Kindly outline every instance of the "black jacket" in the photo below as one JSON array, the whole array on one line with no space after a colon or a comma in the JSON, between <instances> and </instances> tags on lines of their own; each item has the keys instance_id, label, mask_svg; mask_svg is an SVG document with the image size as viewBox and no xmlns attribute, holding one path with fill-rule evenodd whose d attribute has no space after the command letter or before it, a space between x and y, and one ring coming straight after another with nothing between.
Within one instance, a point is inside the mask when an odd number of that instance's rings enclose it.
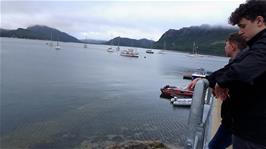
<instances>
[{"instance_id":1,"label":"black jacket","mask_svg":"<svg viewBox=\"0 0 266 149\"><path fill-rule=\"evenodd\" d=\"M249 140L253 142L261 144L266 146L266 29L265 29L259 33L248 42L249 48L241 57L237 59L226 69L219 74L215 78L217 82L220 86L225 88L229 88L229 94L231 99L232 105L232 125L233 133L241 138Z\"/></svg>"},{"instance_id":2,"label":"black jacket","mask_svg":"<svg viewBox=\"0 0 266 149\"><path fill-rule=\"evenodd\" d=\"M210 75L205 78L209 81L209 87L210 87L214 89L215 85L217 82L215 77L223 74L226 69L229 69L231 65L235 62L238 62L241 58L241 57L245 55L245 52L247 52L248 48L244 48L246 49L241 49L240 51L234 59L230 59L228 64L223 67L223 68L218 70L214 72ZM221 109L221 113L222 123L226 128L231 129L232 125L232 121L231 106L231 100L228 96L228 98L222 102Z\"/></svg>"}]
</instances>

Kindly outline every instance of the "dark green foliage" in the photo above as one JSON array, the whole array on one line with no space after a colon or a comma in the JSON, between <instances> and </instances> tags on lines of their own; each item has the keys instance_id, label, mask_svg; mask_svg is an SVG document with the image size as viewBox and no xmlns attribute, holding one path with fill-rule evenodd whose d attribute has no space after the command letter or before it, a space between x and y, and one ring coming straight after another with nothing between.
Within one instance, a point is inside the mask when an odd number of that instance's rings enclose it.
<instances>
[{"instance_id":1,"label":"dark green foliage","mask_svg":"<svg viewBox=\"0 0 266 149\"><path fill-rule=\"evenodd\" d=\"M124 46L131 46L136 47L151 48L173 50L185 52L192 53L193 43L194 41L198 48L199 53L202 54L219 55L224 56L224 49L225 39L232 33L238 30L235 28L215 27L211 27L207 25L202 25L200 26L195 26L182 28L178 30L171 29L164 33L159 40L155 42L151 40L143 39L138 40L134 39L117 37L107 42L102 41L100 42L97 41L97 44L117 45ZM27 28L27 29L18 28L17 30L8 30L0 29L0 37L10 37L25 38L34 39L51 40L51 33L52 35L52 40L56 41L57 40L67 42L84 42L86 41L81 41L65 33L55 29L45 26L36 25Z\"/></svg>"},{"instance_id":2,"label":"dark green foliage","mask_svg":"<svg viewBox=\"0 0 266 149\"><path fill-rule=\"evenodd\" d=\"M153 44L153 48L162 49L174 50L179 51L192 53L193 43L194 41L198 47L198 50L200 54L222 55L224 55L224 48L225 40L229 35L230 34L237 31L238 30L234 28L216 27L211 27L207 25L201 25L203 26L199 26L183 28L179 30L175 30L171 29L164 33L158 41Z\"/></svg>"},{"instance_id":3,"label":"dark green foliage","mask_svg":"<svg viewBox=\"0 0 266 149\"><path fill-rule=\"evenodd\" d=\"M112 39L105 43L105 44L110 45L117 45L119 44L121 46L127 46L138 47L147 48L151 48L154 42L155 41L144 39L137 40L135 39L125 38L119 37L115 37L117 38Z\"/></svg>"},{"instance_id":4,"label":"dark green foliage","mask_svg":"<svg viewBox=\"0 0 266 149\"><path fill-rule=\"evenodd\" d=\"M82 42L80 41L74 37L67 34L56 29L55 29L45 26L36 25L34 26L29 27L26 29L19 28L15 30L7 30L1 29L0 32L0 37L10 37L21 38L34 39L49 40L69 42Z\"/></svg>"}]
</instances>

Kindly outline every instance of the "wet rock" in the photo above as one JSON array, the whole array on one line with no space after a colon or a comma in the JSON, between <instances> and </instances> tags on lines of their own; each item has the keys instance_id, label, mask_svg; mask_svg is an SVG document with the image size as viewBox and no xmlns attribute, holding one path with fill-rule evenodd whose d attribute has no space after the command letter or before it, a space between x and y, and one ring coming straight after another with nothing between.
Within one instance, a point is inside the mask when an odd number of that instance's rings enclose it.
<instances>
[{"instance_id":1,"label":"wet rock","mask_svg":"<svg viewBox=\"0 0 266 149\"><path fill-rule=\"evenodd\" d=\"M126 142L125 142L117 144L111 145L106 147L105 149L169 149L169 148L159 141L128 141Z\"/></svg>"},{"instance_id":2,"label":"wet rock","mask_svg":"<svg viewBox=\"0 0 266 149\"><path fill-rule=\"evenodd\" d=\"M125 140L120 136L116 136L112 138L112 141L119 142L121 142Z\"/></svg>"}]
</instances>

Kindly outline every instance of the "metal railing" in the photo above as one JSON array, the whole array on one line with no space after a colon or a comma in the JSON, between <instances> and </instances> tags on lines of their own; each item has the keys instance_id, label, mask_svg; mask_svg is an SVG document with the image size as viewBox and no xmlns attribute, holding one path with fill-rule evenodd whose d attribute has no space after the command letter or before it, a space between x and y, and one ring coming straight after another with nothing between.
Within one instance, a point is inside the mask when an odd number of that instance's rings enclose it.
<instances>
[{"instance_id":1,"label":"metal railing","mask_svg":"<svg viewBox=\"0 0 266 149\"><path fill-rule=\"evenodd\" d=\"M194 91L192 101L188 122L188 130L186 144L186 148L189 149L207 149L208 147L208 143L210 140L211 136L211 132L210 128L212 119L211 113L213 105L213 97L211 94L211 89L207 86L209 86L209 82L205 79L200 79L202 80L197 81Z\"/></svg>"}]
</instances>

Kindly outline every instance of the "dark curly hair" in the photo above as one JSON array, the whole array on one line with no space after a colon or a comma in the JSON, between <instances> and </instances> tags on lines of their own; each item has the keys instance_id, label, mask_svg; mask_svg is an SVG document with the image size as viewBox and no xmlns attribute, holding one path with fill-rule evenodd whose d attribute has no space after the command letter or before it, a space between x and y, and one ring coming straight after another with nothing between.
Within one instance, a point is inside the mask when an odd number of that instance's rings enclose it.
<instances>
[{"instance_id":1,"label":"dark curly hair","mask_svg":"<svg viewBox=\"0 0 266 149\"><path fill-rule=\"evenodd\" d=\"M236 32L231 34L230 34L227 40L225 41L229 41L231 43L235 43L238 47L238 48L242 50L243 49L247 47L247 44L245 40L241 35Z\"/></svg>"},{"instance_id":2,"label":"dark curly hair","mask_svg":"<svg viewBox=\"0 0 266 149\"><path fill-rule=\"evenodd\" d=\"M229 24L235 25L239 23L242 18L244 18L248 20L255 21L255 18L256 20L257 16L262 16L264 18L264 22L266 25L266 0L247 0L247 2L243 4L239 4L241 5L233 12L232 13L229 19Z\"/></svg>"}]
</instances>

